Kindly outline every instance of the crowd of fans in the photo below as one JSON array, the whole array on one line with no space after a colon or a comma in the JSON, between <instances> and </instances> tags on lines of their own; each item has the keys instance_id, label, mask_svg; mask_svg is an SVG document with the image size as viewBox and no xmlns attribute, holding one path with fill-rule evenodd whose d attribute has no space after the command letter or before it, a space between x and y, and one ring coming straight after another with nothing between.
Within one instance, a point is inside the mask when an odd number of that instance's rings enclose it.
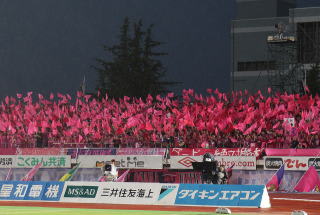
<instances>
[{"instance_id":1,"label":"crowd of fans","mask_svg":"<svg viewBox=\"0 0 320 215\"><path fill-rule=\"evenodd\" d=\"M172 92L164 97L158 96L154 98L150 96L144 99L124 97L118 100L111 99L106 96L100 100L78 92L76 98L72 99L70 95L52 94L47 100L41 95L32 95L31 91L26 95L19 94L15 97L7 97L2 101L0 109L0 138L2 147L30 147L40 142L51 147L55 146L60 147L66 146L72 143L80 147L168 147L188 147L195 148L202 147L206 148L223 147L249 147L253 145L257 147L276 147L287 148L294 141L298 142L300 147L314 148L319 146L320 116L320 98L316 96L293 94L274 94L262 95L260 91L254 95L250 95L246 92L234 92L227 94L207 89L207 95L200 95L191 90L183 90L181 97L175 97ZM286 119L295 119L290 124ZM34 102L34 96L38 98Z\"/></svg>"}]
</instances>

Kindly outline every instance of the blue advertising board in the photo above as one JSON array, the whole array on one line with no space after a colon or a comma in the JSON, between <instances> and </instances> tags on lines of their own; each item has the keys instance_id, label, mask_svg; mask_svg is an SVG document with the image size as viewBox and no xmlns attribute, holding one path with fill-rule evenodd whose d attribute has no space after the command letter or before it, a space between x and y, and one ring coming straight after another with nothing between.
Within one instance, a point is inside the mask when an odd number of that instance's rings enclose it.
<instances>
[{"instance_id":1,"label":"blue advertising board","mask_svg":"<svg viewBox=\"0 0 320 215\"><path fill-rule=\"evenodd\" d=\"M55 201L59 201L60 199L64 184L64 182L51 182L31 181L0 181L0 200L36 200Z\"/></svg>"},{"instance_id":2,"label":"blue advertising board","mask_svg":"<svg viewBox=\"0 0 320 215\"><path fill-rule=\"evenodd\" d=\"M175 201L175 205L196 205L219 206L233 206L256 207L260 207L262 199L263 194L265 190L265 185L226 185L204 184L180 184L178 192Z\"/></svg>"}]
</instances>

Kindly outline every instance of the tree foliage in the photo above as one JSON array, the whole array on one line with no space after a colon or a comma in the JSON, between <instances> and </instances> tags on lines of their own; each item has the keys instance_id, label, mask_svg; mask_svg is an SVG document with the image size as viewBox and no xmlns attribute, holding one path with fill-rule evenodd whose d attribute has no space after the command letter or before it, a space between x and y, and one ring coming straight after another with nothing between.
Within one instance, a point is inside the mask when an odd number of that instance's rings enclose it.
<instances>
[{"instance_id":1,"label":"tree foliage","mask_svg":"<svg viewBox=\"0 0 320 215\"><path fill-rule=\"evenodd\" d=\"M128 18L125 18L120 30L119 43L110 47L104 46L104 50L109 54L111 54L111 60L107 61L103 59L97 59L99 66L94 67L98 73L99 77L98 81L97 88L103 95L107 93L109 97L116 98L120 98L124 96L145 98L149 94L154 95L165 93L167 90L167 86L176 83L163 81L166 70L159 58L168 54L157 51L162 44L161 42L154 40L152 35L153 25L148 26L145 31L141 20L131 24Z\"/></svg>"}]
</instances>

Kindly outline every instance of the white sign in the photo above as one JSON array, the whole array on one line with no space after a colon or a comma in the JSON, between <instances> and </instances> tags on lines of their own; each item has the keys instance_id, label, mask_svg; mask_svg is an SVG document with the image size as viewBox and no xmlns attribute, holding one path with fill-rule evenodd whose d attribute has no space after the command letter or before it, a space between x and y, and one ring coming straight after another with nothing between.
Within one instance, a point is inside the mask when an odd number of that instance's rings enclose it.
<instances>
[{"instance_id":1,"label":"white sign","mask_svg":"<svg viewBox=\"0 0 320 215\"><path fill-rule=\"evenodd\" d=\"M71 156L69 155L16 155L14 163L14 167L17 168L31 168L33 167L40 162L42 162L42 164L41 168L70 168L71 166Z\"/></svg>"},{"instance_id":2,"label":"white sign","mask_svg":"<svg viewBox=\"0 0 320 215\"><path fill-rule=\"evenodd\" d=\"M69 202L92 203L119 204L130 204L163 205L173 205L179 188L179 184L171 184L149 183L115 182L79 182L69 181L65 183L64 188L60 200L62 202Z\"/></svg>"},{"instance_id":3,"label":"white sign","mask_svg":"<svg viewBox=\"0 0 320 215\"><path fill-rule=\"evenodd\" d=\"M0 158L0 168L31 168L38 164L39 162L43 162L41 168L70 168L71 166L71 156L67 155L1 155Z\"/></svg>"},{"instance_id":4,"label":"white sign","mask_svg":"<svg viewBox=\"0 0 320 215\"><path fill-rule=\"evenodd\" d=\"M125 204L151 204L155 203L158 199L161 189L160 185L157 183L124 183L110 182L101 184L101 188L99 193L97 195L97 203Z\"/></svg>"},{"instance_id":5,"label":"white sign","mask_svg":"<svg viewBox=\"0 0 320 215\"><path fill-rule=\"evenodd\" d=\"M162 169L163 167L163 163L162 158L164 158L160 155L79 155L78 160L79 163L80 161L80 168L93 168L97 167L99 168L103 166L105 161L106 162L110 162L114 158L116 162L116 166L121 169L121 168L126 169Z\"/></svg>"},{"instance_id":6,"label":"white sign","mask_svg":"<svg viewBox=\"0 0 320 215\"><path fill-rule=\"evenodd\" d=\"M15 157L17 156L13 155L0 155L0 168L10 168L14 167L13 164L14 166Z\"/></svg>"},{"instance_id":7,"label":"white sign","mask_svg":"<svg viewBox=\"0 0 320 215\"><path fill-rule=\"evenodd\" d=\"M233 169L250 170L255 170L256 168L256 157L254 156L217 156L213 157L219 162L219 165L223 165L227 168L233 165L234 163L234 165ZM192 169L192 162L202 162L203 160L203 156L171 156L169 161L171 170L172 169Z\"/></svg>"},{"instance_id":8,"label":"white sign","mask_svg":"<svg viewBox=\"0 0 320 215\"><path fill-rule=\"evenodd\" d=\"M276 170L280 168L283 163L286 165L284 167L286 171L287 170L301 171L305 171L312 165L314 165L317 171L320 171L320 158L303 156L268 156L264 157L264 169L267 170Z\"/></svg>"}]
</instances>

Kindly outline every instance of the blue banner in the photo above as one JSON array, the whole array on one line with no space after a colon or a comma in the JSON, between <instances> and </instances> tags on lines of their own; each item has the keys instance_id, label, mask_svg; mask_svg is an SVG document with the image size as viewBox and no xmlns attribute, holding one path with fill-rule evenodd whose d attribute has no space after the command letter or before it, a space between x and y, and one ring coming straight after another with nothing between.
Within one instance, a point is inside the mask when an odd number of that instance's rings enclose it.
<instances>
[{"instance_id":1,"label":"blue banner","mask_svg":"<svg viewBox=\"0 0 320 215\"><path fill-rule=\"evenodd\" d=\"M260 207L261 202L264 189L265 185L225 185L203 184L180 184L178 192L176 197L175 204L178 205L197 205L220 206L239 206Z\"/></svg>"},{"instance_id":2,"label":"blue banner","mask_svg":"<svg viewBox=\"0 0 320 215\"><path fill-rule=\"evenodd\" d=\"M0 200L36 200L55 201L59 201L60 199L64 184L64 182L51 182L31 181L0 181Z\"/></svg>"}]
</instances>

